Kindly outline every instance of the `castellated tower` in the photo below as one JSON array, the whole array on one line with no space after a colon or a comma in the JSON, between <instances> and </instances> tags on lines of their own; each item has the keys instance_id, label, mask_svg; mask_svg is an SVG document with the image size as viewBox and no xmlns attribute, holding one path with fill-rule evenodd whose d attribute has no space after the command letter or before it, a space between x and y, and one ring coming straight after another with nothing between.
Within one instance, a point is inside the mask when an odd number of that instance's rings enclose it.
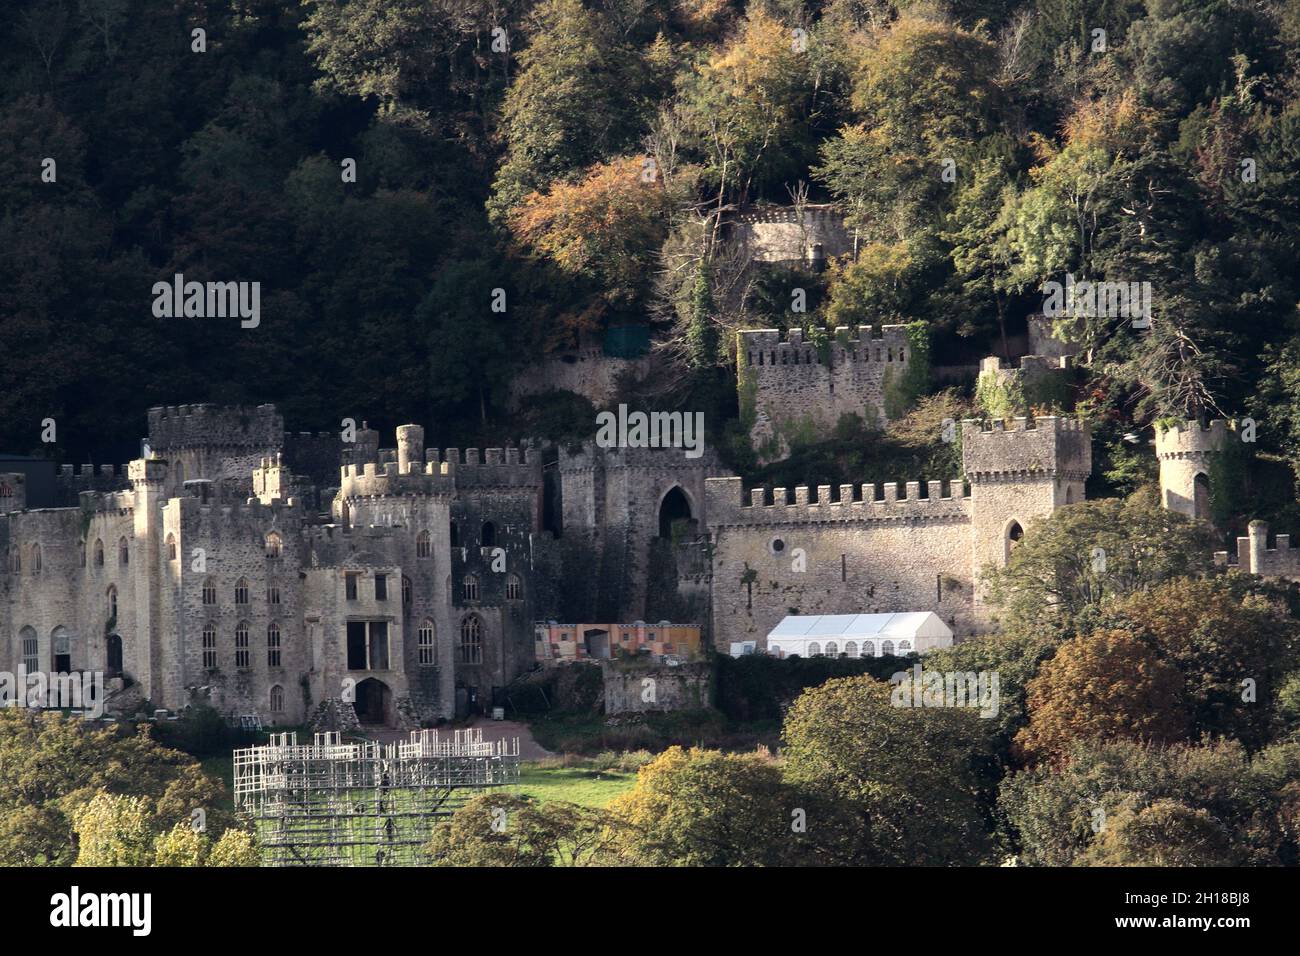
<instances>
[{"instance_id":1,"label":"castellated tower","mask_svg":"<svg viewBox=\"0 0 1300 956\"><path fill-rule=\"evenodd\" d=\"M983 617L981 576L986 565L1005 566L1012 551L1031 523L1061 507L1085 500L1085 482L1091 471L1091 434L1081 422L1070 418L1047 417L1031 421L1024 418L993 422L965 421L962 429L964 470L971 487L970 555L976 588L976 614Z\"/></svg>"},{"instance_id":2,"label":"castellated tower","mask_svg":"<svg viewBox=\"0 0 1300 956\"><path fill-rule=\"evenodd\" d=\"M1159 478L1162 504L1169 509L1191 517L1209 520L1211 512L1209 473L1214 456L1221 453L1233 439L1228 424L1221 420L1211 421L1206 427L1193 420L1166 427L1157 424L1155 431L1156 456L1159 462Z\"/></svg>"},{"instance_id":3,"label":"castellated tower","mask_svg":"<svg viewBox=\"0 0 1300 956\"><path fill-rule=\"evenodd\" d=\"M885 398L890 385L904 375L913 359L905 325L884 325L877 336L871 326L837 327L829 343L819 348L806 339L801 329L790 329L784 338L778 329L747 330L737 333L738 384L742 418L748 420L751 443L763 461L775 460L786 455L793 440L827 432L835 427L841 415L850 414L881 422L886 420Z\"/></svg>"}]
</instances>

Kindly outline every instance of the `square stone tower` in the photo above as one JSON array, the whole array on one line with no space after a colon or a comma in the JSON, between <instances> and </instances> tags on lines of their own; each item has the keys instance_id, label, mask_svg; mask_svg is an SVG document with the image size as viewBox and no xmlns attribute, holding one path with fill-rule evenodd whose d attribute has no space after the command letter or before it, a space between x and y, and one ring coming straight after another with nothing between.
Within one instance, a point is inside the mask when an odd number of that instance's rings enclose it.
<instances>
[{"instance_id":1,"label":"square stone tower","mask_svg":"<svg viewBox=\"0 0 1300 956\"><path fill-rule=\"evenodd\" d=\"M977 616L981 611L983 588L980 583L986 565L1005 566L1013 549L1031 523L1059 508L1085 500L1085 482L1091 471L1091 435L1079 420L1057 417L1032 419L1019 418L994 422L965 421L962 429L964 473L971 485L970 549L976 590Z\"/></svg>"}]
</instances>

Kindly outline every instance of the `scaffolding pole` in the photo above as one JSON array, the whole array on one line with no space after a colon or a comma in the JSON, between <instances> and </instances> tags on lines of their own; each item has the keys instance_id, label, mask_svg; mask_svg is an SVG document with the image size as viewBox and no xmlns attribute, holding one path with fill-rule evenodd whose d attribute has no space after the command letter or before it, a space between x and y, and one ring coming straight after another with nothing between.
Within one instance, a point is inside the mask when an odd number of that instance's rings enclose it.
<instances>
[{"instance_id":1,"label":"scaffolding pole","mask_svg":"<svg viewBox=\"0 0 1300 956\"><path fill-rule=\"evenodd\" d=\"M413 866L425 862L422 848L428 841L435 823L484 790L518 783L519 740L483 741L481 729L469 729L442 736L435 730L412 731L407 743L381 744L377 742L342 743L340 733L316 734L312 745L298 745L296 733L272 734L269 744L234 751L235 809L253 825L264 866Z\"/></svg>"}]
</instances>

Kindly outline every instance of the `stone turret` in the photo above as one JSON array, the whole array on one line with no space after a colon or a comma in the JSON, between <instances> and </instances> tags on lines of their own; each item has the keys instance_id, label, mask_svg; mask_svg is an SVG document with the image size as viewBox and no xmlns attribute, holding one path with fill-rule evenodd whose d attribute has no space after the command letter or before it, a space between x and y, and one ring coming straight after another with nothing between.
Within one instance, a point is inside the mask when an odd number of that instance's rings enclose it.
<instances>
[{"instance_id":1,"label":"stone turret","mask_svg":"<svg viewBox=\"0 0 1300 956\"><path fill-rule=\"evenodd\" d=\"M407 474L414 466L417 471L423 470L425 455L424 444L425 436L423 427L415 424L400 425L396 430L397 436L397 452L398 474Z\"/></svg>"},{"instance_id":2,"label":"stone turret","mask_svg":"<svg viewBox=\"0 0 1300 956\"><path fill-rule=\"evenodd\" d=\"M1091 438L1088 429L1078 420L1061 417L1045 417L1032 420L1021 418L988 422L968 421L963 423L963 468L971 485L970 508L970 547L973 580L981 582L985 566L1003 567L1030 524L1061 507L1084 501L1086 480L1091 471ZM976 612L981 615L985 589L980 585L976 591Z\"/></svg>"},{"instance_id":3,"label":"stone turret","mask_svg":"<svg viewBox=\"0 0 1300 956\"><path fill-rule=\"evenodd\" d=\"M1211 511L1209 472L1214 458L1224 450L1233 438L1229 424L1220 419L1203 426L1197 421L1179 422L1167 427L1157 424L1155 431L1156 456L1159 462L1159 478L1162 504L1168 509L1196 518L1209 519Z\"/></svg>"}]
</instances>

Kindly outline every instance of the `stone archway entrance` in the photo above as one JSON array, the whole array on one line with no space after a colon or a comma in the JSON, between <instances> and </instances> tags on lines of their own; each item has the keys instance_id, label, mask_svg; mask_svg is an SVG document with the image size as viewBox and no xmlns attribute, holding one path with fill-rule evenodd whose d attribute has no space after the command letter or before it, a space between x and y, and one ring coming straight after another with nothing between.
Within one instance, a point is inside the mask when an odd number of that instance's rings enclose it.
<instances>
[{"instance_id":1,"label":"stone archway entrance","mask_svg":"<svg viewBox=\"0 0 1300 956\"><path fill-rule=\"evenodd\" d=\"M682 521L689 522L693 520L689 499L680 487L675 485L664 497L660 504L658 520L659 528L659 538L672 539L672 529L675 522Z\"/></svg>"},{"instance_id":2,"label":"stone archway entrance","mask_svg":"<svg viewBox=\"0 0 1300 956\"><path fill-rule=\"evenodd\" d=\"M358 719L362 724L385 725L391 723L391 692L387 685L374 678L368 678L356 684L354 707Z\"/></svg>"},{"instance_id":3,"label":"stone archway entrance","mask_svg":"<svg viewBox=\"0 0 1300 956\"><path fill-rule=\"evenodd\" d=\"M107 637L106 646L106 662L105 669L107 678L122 677L123 659L123 649L121 637L117 634L111 634Z\"/></svg>"}]
</instances>

